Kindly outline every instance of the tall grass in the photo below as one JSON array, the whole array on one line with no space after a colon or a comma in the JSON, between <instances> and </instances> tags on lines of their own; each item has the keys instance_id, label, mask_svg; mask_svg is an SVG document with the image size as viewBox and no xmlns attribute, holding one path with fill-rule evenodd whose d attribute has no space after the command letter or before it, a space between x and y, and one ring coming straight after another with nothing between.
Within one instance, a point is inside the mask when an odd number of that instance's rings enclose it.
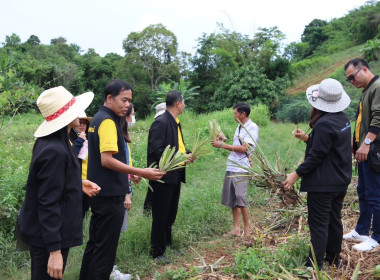
<instances>
[{"instance_id":1,"label":"tall grass","mask_svg":"<svg viewBox=\"0 0 380 280\"><path fill-rule=\"evenodd\" d=\"M202 157L187 167L187 183L182 185L178 214L173 230L174 247L185 250L191 246L196 246L201 242L218 237L232 226L232 216L229 209L221 206L220 200L228 153L222 149L214 149L214 153L210 156ZM23 190L26 181L32 148L34 142L33 133L42 120L38 114L26 114L18 117L13 125L0 138L0 199L4 198L6 193L10 193L16 197L15 201L10 202L14 209L11 215L11 220L21 206L24 195ZM122 272L126 273L137 274L141 277L154 274L158 267L149 257L151 218L143 215L143 204L147 188L143 183L133 189L132 208L128 214L128 231L121 233L116 262ZM195 136L195 131L203 137L209 137L208 128L208 120L216 119L228 139L228 143L232 143L233 136L237 125L233 117L233 109L201 115L186 111L179 117L183 130L185 144L190 150ZM15 252L15 244L8 232L0 229L0 246L1 251L0 266L0 274L2 279L29 279L30 261L27 253ZM292 138L291 133L295 126L291 124L271 124L259 128L259 144L270 160L275 160L275 154L285 159ZM144 120L138 120L136 125L131 129L131 146L134 167L146 167L146 157L147 139L149 128L153 120L153 115ZM71 249L64 279L78 279L82 254L84 249L83 245L78 247ZM300 143L289 163L290 171L303 156L304 144ZM260 189L250 188L248 194L248 201L254 200L259 193L264 191ZM88 215L84 225L85 242L88 235ZM168 250L168 256L173 259L177 258ZM1 212L1 220L5 221L3 212ZM299 127L306 131L306 124ZM4 211L4 204L1 204L0 211Z\"/></svg>"}]
</instances>

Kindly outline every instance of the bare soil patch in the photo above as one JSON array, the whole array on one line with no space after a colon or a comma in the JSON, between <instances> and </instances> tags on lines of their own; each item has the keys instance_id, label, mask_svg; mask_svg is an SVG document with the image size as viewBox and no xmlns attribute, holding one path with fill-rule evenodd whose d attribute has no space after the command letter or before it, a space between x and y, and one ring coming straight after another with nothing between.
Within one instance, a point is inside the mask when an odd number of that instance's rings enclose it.
<instances>
[{"instance_id":1,"label":"bare soil patch","mask_svg":"<svg viewBox=\"0 0 380 280\"><path fill-rule=\"evenodd\" d=\"M287 89L286 92L289 94L297 94L301 92L306 92L306 90L309 86L320 83L321 81L325 79L332 73L333 73L339 68L345 65L351 58L347 58L341 61L338 61L322 69L316 74L310 75L301 79L296 81L295 83L296 85Z\"/></svg>"}]
</instances>

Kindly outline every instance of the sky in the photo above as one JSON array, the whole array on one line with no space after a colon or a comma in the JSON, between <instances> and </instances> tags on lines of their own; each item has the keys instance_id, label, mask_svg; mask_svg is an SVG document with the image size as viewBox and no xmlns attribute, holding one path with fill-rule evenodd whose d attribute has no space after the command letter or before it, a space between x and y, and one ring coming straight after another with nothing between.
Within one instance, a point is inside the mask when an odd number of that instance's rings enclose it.
<instances>
[{"instance_id":1,"label":"sky","mask_svg":"<svg viewBox=\"0 0 380 280\"><path fill-rule=\"evenodd\" d=\"M4 43L6 36L14 33L20 36L22 42L26 41L30 35L37 35L43 44L50 44L50 40L61 36L67 39L68 44L73 43L78 44L85 53L91 47L101 56L111 53L125 54L122 48L122 42L132 32L139 32L151 24L161 23L177 37L179 51L184 51L194 54L197 46L197 39L201 37L203 33L209 34L218 31L217 23L222 23L227 29L241 33L252 38L259 27L266 28L277 26L281 32L285 34L286 40L282 43L299 42L305 27L314 19L330 20L344 16L351 10L359 7L365 4L365 0L262 0L132 0L0 0L0 43Z\"/></svg>"}]
</instances>

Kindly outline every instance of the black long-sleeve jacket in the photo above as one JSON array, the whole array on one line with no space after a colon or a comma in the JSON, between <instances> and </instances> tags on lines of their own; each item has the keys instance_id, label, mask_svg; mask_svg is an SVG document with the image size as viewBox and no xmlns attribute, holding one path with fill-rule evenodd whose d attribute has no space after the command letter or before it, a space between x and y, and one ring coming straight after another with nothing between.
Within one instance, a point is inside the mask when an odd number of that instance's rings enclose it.
<instances>
[{"instance_id":1,"label":"black long-sleeve jacket","mask_svg":"<svg viewBox=\"0 0 380 280\"><path fill-rule=\"evenodd\" d=\"M152 124L149 131L147 153L147 167L154 163L158 164L163 152L168 144L172 147L176 147L176 151L178 151L179 144L178 143L178 126L181 134L182 134L181 126L177 124L173 116L166 110L162 115L155 120ZM181 182L186 183L186 168L171 171L164 175L161 180L168 184L176 184ZM186 148L186 154L191 152Z\"/></svg>"},{"instance_id":2,"label":"black long-sleeve jacket","mask_svg":"<svg viewBox=\"0 0 380 280\"><path fill-rule=\"evenodd\" d=\"M68 248L82 244L83 240L82 227L83 220L82 207L82 184L80 172L80 168L74 166L70 160L69 152L59 138L53 135L38 139L35 146L26 188L26 194L24 202L18 218L18 232L21 239L26 243L32 246L47 248L49 252L58 250L64 248Z\"/></svg>"},{"instance_id":3,"label":"black long-sleeve jacket","mask_svg":"<svg viewBox=\"0 0 380 280\"><path fill-rule=\"evenodd\" d=\"M337 113L327 113L320 118L316 123L312 132L309 136L305 153L305 160L296 170L297 174L302 177L301 186L301 191L310 192L338 192L346 190L351 180L352 174L351 139L351 128L349 120L342 111Z\"/></svg>"}]
</instances>

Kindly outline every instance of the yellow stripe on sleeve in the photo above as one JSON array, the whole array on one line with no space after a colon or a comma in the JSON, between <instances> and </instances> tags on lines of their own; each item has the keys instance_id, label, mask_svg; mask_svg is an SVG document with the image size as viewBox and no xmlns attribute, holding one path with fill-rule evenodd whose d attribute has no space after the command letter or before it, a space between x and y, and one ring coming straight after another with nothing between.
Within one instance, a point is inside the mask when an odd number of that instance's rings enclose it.
<instances>
[{"instance_id":1,"label":"yellow stripe on sleeve","mask_svg":"<svg viewBox=\"0 0 380 280\"><path fill-rule=\"evenodd\" d=\"M98 131L99 139L99 143L100 153L105 152L111 152L116 153L118 152L117 137L117 131L116 126L113 120L109 119L105 119L100 125Z\"/></svg>"}]
</instances>

